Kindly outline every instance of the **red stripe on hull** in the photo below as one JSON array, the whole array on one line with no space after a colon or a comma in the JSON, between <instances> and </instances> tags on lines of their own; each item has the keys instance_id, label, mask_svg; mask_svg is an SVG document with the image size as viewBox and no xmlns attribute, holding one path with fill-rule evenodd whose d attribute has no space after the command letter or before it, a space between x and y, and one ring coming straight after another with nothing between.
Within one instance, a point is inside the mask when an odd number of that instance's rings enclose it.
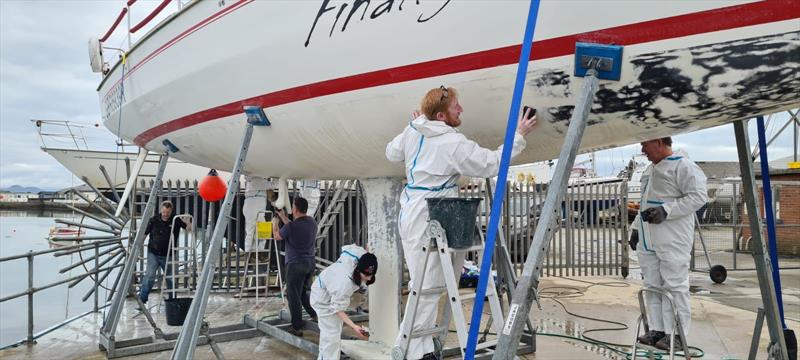
<instances>
[{"instance_id":1,"label":"red stripe on hull","mask_svg":"<svg viewBox=\"0 0 800 360\"><path fill-rule=\"evenodd\" d=\"M261 95L218 106L172 120L147 130L133 139L138 146L144 146L153 139L171 132L206 122L242 113L243 105L257 105L265 108L333 94L444 75L513 64L517 62L521 44L381 70L308 84ZM572 54L577 41L624 45L638 44L742 27L800 18L800 1L790 0L769 0L665 18L555 38L537 40L532 51L531 60L552 58Z\"/></svg>"}]
</instances>

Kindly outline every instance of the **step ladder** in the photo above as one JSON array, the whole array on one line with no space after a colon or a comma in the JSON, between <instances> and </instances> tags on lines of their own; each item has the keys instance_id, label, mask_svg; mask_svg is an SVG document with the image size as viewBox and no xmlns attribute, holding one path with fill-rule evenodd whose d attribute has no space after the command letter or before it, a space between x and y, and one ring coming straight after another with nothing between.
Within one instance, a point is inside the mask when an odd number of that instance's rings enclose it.
<instances>
[{"instance_id":1,"label":"step ladder","mask_svg":"<svg viewBox=\"0 0 800 360\"><path fill-rule=\"evenodd\" d=\"M177 220L187 221L191 221L194 227L193 215L187 214L173 216L171 227L173 231L170 235L170 242L168 247L167 266L162 277L161 288L162 298L166 298L173 299L181 296L188 297L193 291L190 281L196 274L198 267L196 257L197 242L193 231L185 231L184 244L175 246L174 231ZM168 286L167 282L171 282L171 286ZM181 282L184 286L180 287ZM164 296L166 293L168 297Z\"/></svg>"},{"instance_id":2,"label":"step ladder","mask_svg":"<svg viewBox=\"0 0 800 360\"><path fill-rule=\"evenodd\" d=\"M319 245L320 240L327 238L330 229L335 224L337 216L341 213L354 181L355 180L345 180L340 182L333 195L326 205L325 209L318 223L318 228L316 240Z\"/></svg>"},{"instance_id":3,"label":"step ladder","mask_svg":"<svg viewBox=\"0 0 800 360\"><path fill-rule=\"evenodd\" d=\"M269 296L269 289L273 287L277 288L283 303L286 304L283 289L283 284L278 245L277 241L272 237L272 211L259 211L256 216L257 219L250 247L251 251L247 252L245 266L244 281L241 285L239 296L240 300L245 296L245 292L255 291L256 305L259 301L259 295L262 290L265 290L265 296ZM272 273L272 266L273 256L276 264L276 276L275 283L271 285L269 283L270 274ZM266 241L267 248L263 250L259 244L262 239ZM265 261L261 261L261 254L266 252L266 257ZM265 272L261 273L261 268L266 268Z\"/></svg>"},{"instance_id":4,"label":"step ladder","mask_svg":"<svg viewBox=\"0 0 800 360\"><path fill-rule=\"evenodd\" d=\"M165 299L174 299L186 293L183 297L189 298L192 291L192 285L190 281L196 274L196 245L197 245L193 231L185 231L184 246L174 246L174 232L171 232L169 242L167 254L167 264L162 274L160 285L161 297L161 303L157 306L165 305ZM135 294L135 298L141 312L153 329L154 333L157 338L163 338L163 331L160 329L146 305L142 303L139 297ZM177 219L189 219L193 222L193 216L186 214L173 216L171 225L171 229L175 228ZM184 286L179 288L182 279Z\"/></svg>"},{"instance_id":5,"label":"step ladder","mask_svg":"<svg viewBox=\"0 0 800 360\"><path fill-rule=\"evenodd\" d=\"M638 357L636 355L638 347L648 351L647 356L653 358L660 357L655 354L663 350L651 346L639 343L638 338L643 324L644 333L650 332L647 316L647 310L644 298L644 293L650 293L655 296L662 296L662 302L666 301L672 309L673 327L670 337L670 344L674 344L676 330L682 341L683 355L687 360L691 359L692 355L689 351L686 336L683 331L683 327L674 304L674 299L670 292L665 289L659 288L644 288L638 291L638 297L640 309L640 315L637 321L636 328L636 332L633 343L631 355L632 360ZM675 355L674 348L672 345L669 350L669 359L673 360Z\"/></svg>"},{"instance_id":6,"label":"step ladder","mask_svg":"<svg viewBox=\"0 0 800 360\"><path fill-rule=\"evenodd\" d=\"M342 212L343 208L351 189L355 183L355 180L339 181L339 185L332 196L328 201L318 222L317 235L315 239L316 243L317 253L319 253L319 249L322 242L327 238L331 228L335 225L338 217ZM316 267L321 270L333 263L320 257L316 257L317 262Z\"/></svg>"},{"instance_id":7,"label":"step ladder","mask_svg":"<svg viewBox=\"0 0 800 360\"><path fill-rule=\"evenodd\" d=\"M430 243L422 248L425 260L419 264L416 273L421 275L419 281L415 281L414 286L409 292L408 305L409 312L405 314L401 330L402 338L401 343L392 350L392 359L397 360L405 359L411 339L434 335L435 351L440 354L444 350L443 345L448 334L451 318L455 323L461 354L463 358L467 342L469 329L464 315L463 302L475 298L475 293L463 295L459 293L457 276L461 273L456 273L454 265L460 267L467 252L476 251L480 254L483 248L483 238L480 245L464 249L453 249L448 246L447 238L444 230L438 221L431 220L426 230L426 235L431 239ZM448 302L440 323L430 328L417 331L412 331L420 296L425 295L440 295L447 294ZM492 319L490 323L495 333L499 334L504 323L502 310L493 277L489 276L486 298L488 298ZM431 253L438 253L444 277L445 287L432 288L423 290L424 276ZM492 352L490 348L496 345L497 340L479 342L477 349ZM456 258L455 264L450 258Z\"/></svg>"},{"instance_id":8,"label":"step ladder","mask_svg":"<svg viewBox=\"0 0 800 360\"><path fill-rule=\"evenodd\" d=\"M132 187L132 194L128 200L132 202L132 212L130 212L130 236L132 240L136 236L136 232L139 227L137 224L143 222L141 227L142 231L147 227L147 222L150 218L144 218L138 209L143 212L148 200L147 191L137 195L137 186ZM146 269L146 248L144 244L139 248L136 264L138 265L134 271L134 280L131 287L131 291L136 294L140 291L142 282ZM143 174L139 173L137 176L137 181L142 177L151 178L155 180L156 174ZM146 188L146 181L142 179L140 181L142 189ZM155 214L160 210L160 204L156 204ZM155 183L150 186L155 188ZM132 244L135 242L131 241L128 243ZM143 201L139 200L144 197ZM151 162L146 160L144 162Z\"/></svg>"}]
</instances>

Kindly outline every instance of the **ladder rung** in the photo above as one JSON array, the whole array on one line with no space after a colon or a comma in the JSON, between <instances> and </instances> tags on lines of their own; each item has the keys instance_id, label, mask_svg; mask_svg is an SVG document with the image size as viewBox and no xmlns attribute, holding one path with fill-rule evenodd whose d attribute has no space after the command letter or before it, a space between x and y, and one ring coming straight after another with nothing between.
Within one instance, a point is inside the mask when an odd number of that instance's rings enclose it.
<instances>
[{"instance_id":1,"label":"ladder rung","mask_svg":"<svg viewBox=\"0 0 800 360\"><path fill-rule=\"evenodd\" d=\"M422 330L416 332L412 332L411 336L412 340L414 338L423 337L436 334L443 332L443 328L437 327L436 327L428 329Z\"/></svg>"},{"instance_id":2,"label":"ladder rung","mask_svg":"<svg viewBox=\"0 0 800 360\"><path fill-rule=\"evenodd\" d=\"M492 339L494 340L488 340L483 342L476 345L476 350L480 350L484 349L497 345L497 339Z\"/></svg>"},{"instance_id":3,"label":"ladder rung","mask_svg":"<svg viewBox=\"0 0 800 360\"><path fill-rule=\"evenodd\" d=\"M460 295L460 300L463 301L467 300L474 299L476 295L476 293L472 292L474 293L469 293L464 295ZM485 295L485 297L495 296L493 295L495 295L493 291L488 289Z\"/></svg>"},{"instance_id":4,"label":"ladder rung","mask_svg":"<svg viewBox=\"0 0 800 360\"><path fill-rule=\"evenodd\" d=\"M269 274L260 273L262 274L254 275L248 275L247 274L246 279L250 280L249 279L258 277L259 278L265 277L269 277Z\"/></svg>"},{"instance_id":5,"label":"ladder rung","mask_svg":"<svg viewBox=\"0 0 800 360\"><path fill-rule=\"evenodd\" d=\"M193 290L189 289L185 289L181 288L182 289L162 289L162 292L165 293L171 293L176 292L174 293L186 292L190 292Z\"/></svg>"},{"instance_id":6,"label":"ladder rung","mask_svg":"<svg viewBox=\"0 0 800 360\"><path fill-rule=\"evenodd\" d=\"M421 290L420 295L432 295L430 294L436 295L441 294L447 292L447 288L445 287L434 287L436 288L425 289Z\"/></svg>"},{"instance_id":7,"label":"ladder rung","mask_svg":"<svg viewBox=\"0 0 800 360\"><path fill-rule=\"evenodd\" d=\"M243 291L256 291L267 290L271 288L279 288L279 286L275 285L261 285L263 286L258 286L244 287L240 289Z\"/></svg>"}]
</instances>

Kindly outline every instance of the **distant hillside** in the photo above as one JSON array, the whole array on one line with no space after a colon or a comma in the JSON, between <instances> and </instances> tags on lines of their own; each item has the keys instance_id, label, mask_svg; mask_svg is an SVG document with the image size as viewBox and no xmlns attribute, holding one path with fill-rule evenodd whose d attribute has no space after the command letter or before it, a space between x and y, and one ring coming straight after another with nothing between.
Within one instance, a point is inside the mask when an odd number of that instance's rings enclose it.
<instances>
[{"instance_id":1,"label":"distant hillside","mask_svg":"<svg viewBox=\"0 0 800 360\"><path fill-rule=\"evenodd\" d=\"M12 185L12 186L8 188L4 188L0 189L0 191L6 191L14 193L37 193L44 190L34 187L25 187L18 185Z\"/></svg>"}]
</instances>

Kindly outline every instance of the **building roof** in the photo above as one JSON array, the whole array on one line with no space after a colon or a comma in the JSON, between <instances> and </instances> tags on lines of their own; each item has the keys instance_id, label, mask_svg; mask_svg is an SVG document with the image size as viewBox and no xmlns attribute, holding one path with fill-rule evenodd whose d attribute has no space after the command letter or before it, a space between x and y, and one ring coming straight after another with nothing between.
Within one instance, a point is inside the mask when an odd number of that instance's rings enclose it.
<instances>
[{"instance_id":1,"label":"building roof","mask_svg":"<svg viewBox=\"0 0 800 360\"><path fill-rule=\"evenodd\" d=\"M701 168L708 179L722 179L732 177L740 177L740 166L738 162L714 161L696 161L696 164Z\"/></svg>"}]
</instances>

